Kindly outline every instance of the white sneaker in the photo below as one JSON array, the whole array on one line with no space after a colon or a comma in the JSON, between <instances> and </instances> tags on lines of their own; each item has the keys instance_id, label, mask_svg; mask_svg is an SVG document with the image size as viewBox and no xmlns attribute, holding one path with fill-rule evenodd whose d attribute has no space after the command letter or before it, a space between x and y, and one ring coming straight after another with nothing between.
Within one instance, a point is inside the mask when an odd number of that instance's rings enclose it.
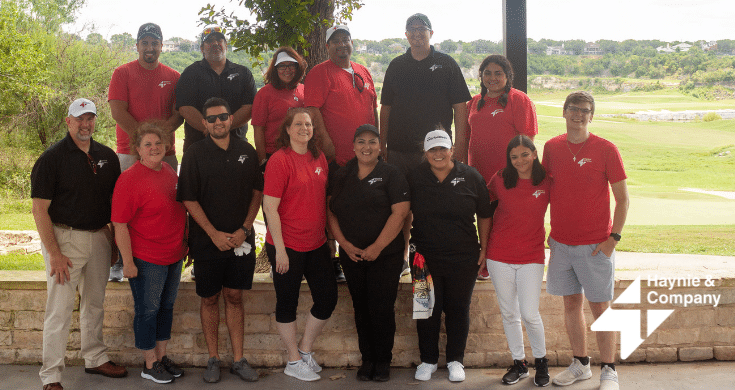
<instances>
[{"instance_id":1,"label":"white sneaker","mask_svg":"<svg viewBox=\"0 0 735 390\"><path fill-rule=\"evenodd\" d=\"M303 360L298 362L295 364L287 364L284 370L285 374L303 381L315 381L321 379L320 375L316 374Z\"/></svg>"},{"instance_id":2,"label":"white sneaker","mask_svg":"<svg viewBox=\"0 0 735 390\"><path fill-rule=\"evenodd\" d=\"M464 367L459 361L453 361L446 364L449 372L449 380L453 382L460 382L465 380L465 376Z\"/></svg>"},{"instance_id":3,"label":"white sneaker","mask_svg":"<svg viewBox=\"0 0 735 390\"><path fill-rule=\"evenodd\" d=\"M619 390L618 376L617 372L608 366L604 366L602 369L600 379L600 390Z\"/></svg>"},{"instance_id":4,"label":"white sneaker","mask_svg":"<svg viewBox=\"0 0 735 390\"><path fill-rule=\"evenodd\" d=\"M308 366L313 372L317 373L322 371L322 369L315 360L313 356L313 352L306 353L302 351L299 348L299 353L303 362L305 362Z\"/></svg>"},{"instance_id":5,"label":"white sneaker","mask_svg":"<svg viewBox=\"0 0 735 390\"><path fill-rule=\"evenodd\" d=\"M592 375L589 363L587 365L583 365L578 359L574 358L570 366L562 372L558 374L554 377L552 382L556 385L563 386L570 385L575 382L579 380L583 380L590 379Z\"/></svg>"},{"instance_id":6,"label":"white sneaker","mask_svg":"<svg viewBox=\"0 0 735 390\"><path fill-rule=\"evenodd\" d=\"M431 379L431 375L437 370L437 364L430 364L422 362L416 369L415 378L417 380L423 381L427 381Z\"/></svg>"}]
</instances>

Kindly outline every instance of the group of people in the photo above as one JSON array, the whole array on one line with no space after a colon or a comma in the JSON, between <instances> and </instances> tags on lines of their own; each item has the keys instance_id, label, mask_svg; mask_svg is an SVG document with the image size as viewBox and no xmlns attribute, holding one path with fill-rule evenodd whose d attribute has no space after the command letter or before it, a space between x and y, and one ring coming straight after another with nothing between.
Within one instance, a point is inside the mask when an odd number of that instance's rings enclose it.
<instances>
[{"instance_id":1,"label":"group of people","mask_svg":"<svg viewBox=\"0 0 735 390\"><path fill-rule=\"evenodd\" d=\"M550 258L546 291L564 297L565 324L574 356L571 366L552 380L562 386L591 376L582 306L586 297L596 319L608 306L613 294L614 250L626 218L628 199L622 160L615 145L587 131L594 113L594 99L586 92L570 93L562 109L568 132L546 142L542 165L532 139L539 132L534 107L527 95L512 87L513 67L503 55L490 55L480 65L481 93L472 98L456 61L431 47L432 26L427 16L415 13L405 23L410 49L390 62L382 88L380 116L374 83L368 69L351 61L352 41L348 26L329 27L325 36L329 59L306 72L306 61L290 47L276 49L264 78L266 85L257 92L251 71L226 59L227 39L220 26L206 26L201 35L202 58L180 74L158 61L163 40L160 26L147 22L137 31L137 59L114 70L108 99L117 127L117 154L92 139L97 109L92 101L77 98L68 108L68 136L41 154L32 171L33 212L42 242L48 290L41 375L44 390L59 390L75 290L79 287L82 347L87 372L121 378L128 370L108 360L102 340L102 310L106 280L128 278L135 306L135 345L143 355L142 378L168 384L185 372L166 355L183 260L193 261L197 296L201 296L200 317L209 354L204 382L220 381L219 298L222 294L234 361L229 372L248 382L259 379L243 352L244 324L243 290L251 289L255 264L254 221L261 206L268 229L264 248L270 261L276 298L275 321L288 357L284 373L304 381L319 380L321 370L312 348L337 304L337 281L344 277L351 295L362 362L356 374L359 380L386 381L390 379L398 282L414 258L423 257L432 278L435 300L431 316L416 321L421 359L414 377L426 382L438 368L441 318L445 314L447 368L450 382L465 380L463 360L470 324L469 308L476 279L492 278L513 363L501 380L510 385L529 375L521 324L525 324L535 362L535 385L546 386L550 381L539 302L544 269L544 215L551 204ZM602 365L601 389L618 389L614 332L596 332ZM301 336L297 333L296 316L301 280L307 280L313 301ZM184 122L184 153L180 168L174 152L173 133ZM255 147L246 142L247 122L252 119ZM617 203L610 216L609 184Z\"/></svg>"}]
</instances>

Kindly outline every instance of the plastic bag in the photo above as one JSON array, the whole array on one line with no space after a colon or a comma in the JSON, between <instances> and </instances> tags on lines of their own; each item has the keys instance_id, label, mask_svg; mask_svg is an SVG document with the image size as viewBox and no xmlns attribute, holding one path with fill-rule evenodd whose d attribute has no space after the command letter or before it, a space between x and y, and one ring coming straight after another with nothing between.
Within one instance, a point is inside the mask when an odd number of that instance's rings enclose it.
<instances>
[{"instance_id":1,"label":"plastic bag","mask_svg":"<svg viewBox=\"0 0 735 390\"><path fill-rule=\"evenodd\" d=\"M411 244L410 249L413 258L412 267L413 304L413 319L427 319L432 316L435 300L433 282L424 257L416 251L415 245Z\"/></svg>"}]
</instances>

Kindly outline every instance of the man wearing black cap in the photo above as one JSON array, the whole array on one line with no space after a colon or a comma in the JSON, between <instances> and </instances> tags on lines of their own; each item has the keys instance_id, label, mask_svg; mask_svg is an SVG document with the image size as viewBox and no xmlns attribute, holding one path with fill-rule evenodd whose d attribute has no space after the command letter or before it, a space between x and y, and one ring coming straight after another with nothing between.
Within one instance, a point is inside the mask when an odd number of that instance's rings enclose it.
<instances>
[{"instance_id":1,"label":"man wearing black cap","mask_svg":"<svg viewBox=\"0 0 735 390\"><path fill-rule=\"evenodd\" d=\"M117 254L110 228L111 200L115 183L120 173L118 158L111 149L92 140L96 116L96 107L89 99L80 98L71 104L65 119L68 129L66 137L49 148L36 160L31 175L32 212L41 240L47 280L47 298L43 331L43 364L39 374L45 390L62 390L61 379L77 287L80 295L81 356L85 359L85 372L112 377L122 377L127 375L126 369L109 361L103 341L103 308L110 262L116 260Z\"/></svg>"},{"instance_id":2,"label":"man wearing black cap","mask_svg":"<svg viewBox=\"0 0 735 390\"><path fill-rule=\"evenodd\" d=\"M231 134L241 139L246 140L247 124L251 117L252 106L256 92L255 82L251 72L247 67L233 63L226 59L227 45L224 29L215 25L206 26L201 35L201 44L200 49L204 57L201 61L195 62L184 70L176 87L176 106L185 120L185 138L183 148L185 152L191 144L204 138L206 133L201 112L205 102L210 98L217 97L224 99L234 111L232 121Z\"/></svg>"},{"instance_id":3,"label":"man wearing black cap","mask_svg":"<svg viewBox=\"0 0 735 390\"><path fill-rule=\"evenodd\" d=\"M162 35L160 27L153 23L146 23L139 27L136 46L138 58L115 69L109 85L108 98L112 116L116 123L117 152L122 172L133 165L137 159L130 151L130 135L142 122L150 120L162 120L166 122L166 126L172 133L182 124L183 119L175 109L175 87L180 76L179 72L159 62L159 58L162 48ZM118 261L110 270L109 281L122 281L122 262ZM178 164L176 156L175 145L172 144L163 160L177 170Z\"/></svg>"}]
</instances>

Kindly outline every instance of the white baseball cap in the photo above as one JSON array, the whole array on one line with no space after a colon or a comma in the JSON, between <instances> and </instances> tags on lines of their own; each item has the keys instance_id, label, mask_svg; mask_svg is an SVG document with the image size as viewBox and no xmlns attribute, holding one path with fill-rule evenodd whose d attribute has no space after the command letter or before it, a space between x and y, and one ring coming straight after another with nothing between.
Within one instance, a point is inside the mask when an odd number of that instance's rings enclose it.
<instances>
[{"instance_id":1,"label":"white baseball cap","mask_svg":"<svg viewBox=\"0 0 735 390\"><path fill-rule=\"evenodd\" d=\"M280 52L277 57L274 66L276 66L283 62L293 62L298 64L298 61L292 57L286 52L284 51L285 52Z\"/></svg>"},{"instance_id":2,"label":"white baseball cap","mask_svg":"<svg viewBox=\"0 0 735 390\"><path fill-rule=\"evenodd\" d=\"M433 130L426 135L424 143L424 151L427 151L435 147L444 147L448 149L452 148L452 142L447 132L443 130Z\"/></svg>"},{"instance_id":3,"label":"white baseball cap","mask_svg":"<svg viewBox=\"0 0 735 390\"><path fill-rule=\"evenodd\" d=\"M92 113L97 115L96 110L96 106L92 101L85 98L80 98L72 102L68 110L68 115L74 117L79 117L86 113Z\"/></svg>"},{"instance_id":4,"label":"white baseball cap","mask_svg":"<svg viewBox=\"0 0 735 390\"><path fill-rule=\"evenodd\" d=\"M345 31L351 37L350 31L348 27L345 25L339 25L328 28L326 32L326 42L328 43L332 35L336 32L342 30L340 31Z\"/></svg>"}]
</instances>

